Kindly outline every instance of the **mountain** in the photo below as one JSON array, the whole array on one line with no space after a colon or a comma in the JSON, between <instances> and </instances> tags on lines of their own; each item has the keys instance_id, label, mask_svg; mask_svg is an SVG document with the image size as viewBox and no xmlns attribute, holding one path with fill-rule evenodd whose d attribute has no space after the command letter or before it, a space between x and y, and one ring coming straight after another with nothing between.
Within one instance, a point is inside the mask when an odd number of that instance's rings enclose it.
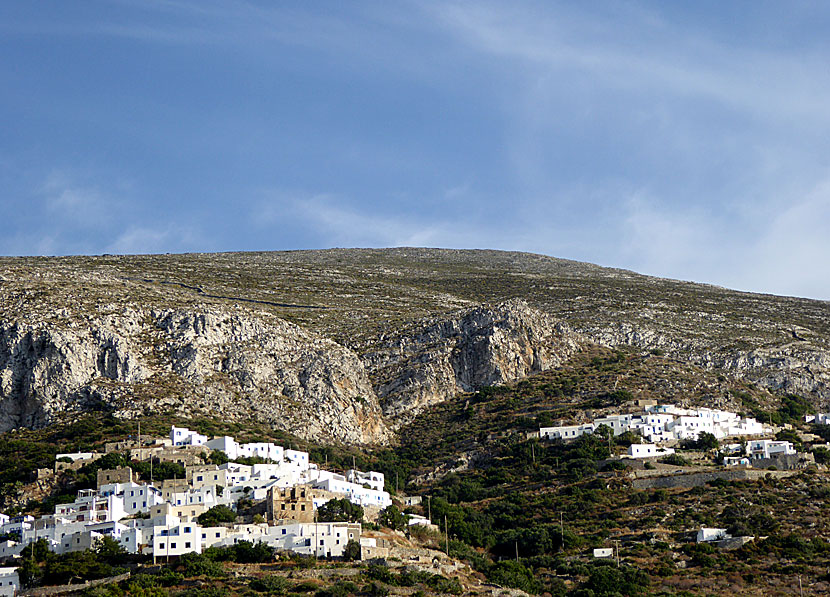
<instances>
[{"instance_id":1,"label":"mountain","mask_svg":"<svg viewBox=\"0 0 830 597\"><path fill-rule=\"evenodd\" d=\"M43 426L74 413L101 409L126 418L144 414L209 414L231 420L255 419L305 438L353 444L386 444L395 440L395 431L431 406L459 394L556 368L590 347L626 347L657 354L718 379L700 392L700 381L690 375L672 389L674 398L740 408L732 380L757 389L755 398L775 405L786 393L799 394L822 410L830 399L830 302L737 292L717 287L676 281L533 254L492 251L402 248L248 253L0 259L0 430Z\"/></svg>"}]
</instances>

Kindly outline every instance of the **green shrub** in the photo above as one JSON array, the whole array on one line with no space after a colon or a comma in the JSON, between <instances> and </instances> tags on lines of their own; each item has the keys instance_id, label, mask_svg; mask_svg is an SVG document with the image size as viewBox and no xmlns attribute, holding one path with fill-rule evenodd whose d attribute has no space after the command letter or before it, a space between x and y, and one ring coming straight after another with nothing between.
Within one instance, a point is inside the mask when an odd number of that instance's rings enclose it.
<instances>
[{"instance_id":1,"label":"green shrub","mask_svg":"<svg viewBox=\"0 0 830 597\"><path fill-rule=\"evenodd\" d=\"M254 579L249 583L249 587L253 590L259 592L267 593L271 595L284 595L287 591L289 582L284 577L276 575L270 575L255 579Z\"/></svg>"}]
</instances>

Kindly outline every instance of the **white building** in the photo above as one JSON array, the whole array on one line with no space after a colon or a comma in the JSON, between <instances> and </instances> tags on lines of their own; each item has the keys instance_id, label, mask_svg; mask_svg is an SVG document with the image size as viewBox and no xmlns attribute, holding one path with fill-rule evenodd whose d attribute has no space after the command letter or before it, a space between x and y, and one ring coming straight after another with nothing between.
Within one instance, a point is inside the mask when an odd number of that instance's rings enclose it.
<instances>
[{"instance_id":1,"label":"white building","mask_svg":"<svg viewBox=\"0 0 830 597\"><path fill-rule=\"evenodd\" d=\"M631 458L651 458L670 455L675 453L675 449L660 447L654 444L631 444L628 449L627 456Z\"/></svg>"},{"instance_id":2,"label":"white building","mask_svg":"<svg viewBox=\"0 0 830 597\"><path fill-rule=\"evenodd\" d=\"M77 452L75 453L71 453L57 454L55 458L56 460L67 459L71 460L73 462L80 461L97 459L101 455L96 453L88 452Z\"/></svg>"},{"instance_id":3,"label":"white building","mask_svg":"<svg viewBox=\"0 0 830 597\"><path fill-rule=\"evenodd\" d=\"M115 495L99 496L96 490L87 489L78 491L78 496L74 502L69 504L60 504L55 507L55 516L66 519L72 522L106 522L119 520L127 515L124 505L123 497Z\"/></svg>"},{"instance_id":4,"label":"white building","mask_svg":"<svg viewBox=\"0 0 830 597\"><path fill-rule=\"evenodd\" d=\"M346 480L352 483L367 486L378 491L384 491L385 479L383 474L375 471L363 472L353 469L349 469L346 473Z\"/></svg>"},{"instance_id":5,"label":"white building","mask_svg":"<svg viewBox=\"0 0 830 597\"><path fill-rule=\"evenodd\" d=\"M153 552L155 556L178 556L188 553L202 553L202 529L195 522L184 522L176 525L167 525L155 528L153 538Z\"/></svg>"},{"instance_id":6,"label":"white building","mask_svg":"<svg viewBox=\"0 0 830 597\"><path fill-rule=\"evenodd\" d=\"M751 466L751 461L749 457L745 456L725 456L723 459L723 463L725 467L747 466Z\"/></svg>"},{"instance_id":7,"label":"white building","mask_svg":"<svg viewBox=\"0 0 830 597\"><path fill-rule=\"evenodd\" d=\"M153 486L139 484L132 482L127 483L117 483L105 484L101 486L98 492L101 497L105 497L111 495L115 495L121 497L123 501L124 509L127 515L133 515L138 513L149 512L151 507L164 502L161 490Z\"/></svg>"},{"instance_id":8,"label":"white building","mask_svg":"<svg viewBox=\"0 0 830 597\"><path fill-rule=\"evenodd\" d=\"M170 432L170 440L173 446L181 447L186 446L198 446L205 445L208 441L207 436L199 434L186 428L181 428L173 426Z\"/></svg>"},{"instance_id":9,"label":"white building","mask_svg":"<svg viewBox=\"0 0 830 597\"><path fill-rule=\"evenodd\" d=\"M17 568L13 567L0 567L0 596L14 596L20 588L20 582Z\"/></svg>"},{"instance_id":10,"label":"white building","mask_svg":"<svg viewBox=\"0 0 830 597\"><path fill-rule=\"evenodd\" d=\"M334 493L343 494L352 503L363 506L376 506L380 508L385 508L392 504L391 498L387 492L373 489L369 489L357 484L346 481L342 475L334 475L319 479L313 483L313 487Z\"/></svg>"},{"instance_id":11,"label":"white building","mask_svg":"<svg viewBox=\"0 0 830 597\"><path fill-rule=\"evenodd\" d=\"M698 543L703 542L716 541L729 538L731 537L726 533L726 529L710 528L703 527L697 532L696 539Z\"/></svg>"},{"instance_id":12,"label":"white building","mask_svg":"<svg viewBox=\"0 0 830 597\"><path fill-rule=\"evenodd\" d=\"M540 428L540 438L549 440L556 439L570 440L586 434L592 434L595 426L591 423L582 425L568 426L563 426Z\"/></svg>"},{"instance_id":13,"label":"white building","mask_svg":"<svg viewBox=\"0 0 830 597\"><path fill-rule=\"evenodd\" d=\"M747 444L747 455L754 460L772 458L781 455L786 455L797 454L791 442L786 441L772 440L767 439L765 440L753 440Z\"/></svg>"}]
</instances>

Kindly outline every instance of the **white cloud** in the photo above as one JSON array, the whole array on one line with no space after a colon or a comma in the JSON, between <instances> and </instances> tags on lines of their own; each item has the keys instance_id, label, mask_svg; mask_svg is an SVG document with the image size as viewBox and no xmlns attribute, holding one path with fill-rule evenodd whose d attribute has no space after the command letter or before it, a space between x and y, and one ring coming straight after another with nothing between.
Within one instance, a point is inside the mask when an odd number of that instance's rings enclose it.
<instances>
[{"instance_id":1,"label":"white cloud","mask_svg":"<svg viewBox=\"0 0 830 597\"><path fill-rule=\"evenodd\" d=\"M204 245L196 230L187 226L171 225L157 227L141 226L130 226L125 230L107 247L106 252L120 254L144 254L168 252L182 252L191 251Z\"/></svg>"}]
</instances>

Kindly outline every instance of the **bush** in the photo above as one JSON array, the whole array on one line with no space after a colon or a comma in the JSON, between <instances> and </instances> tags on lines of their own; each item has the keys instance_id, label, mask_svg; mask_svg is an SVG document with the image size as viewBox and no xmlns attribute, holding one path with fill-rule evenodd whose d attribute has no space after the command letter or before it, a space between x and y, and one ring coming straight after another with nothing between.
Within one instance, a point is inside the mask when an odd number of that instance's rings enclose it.
<instances>
[{"instance_id":1,"label":"bush","mask_svg":"<svg viewBox=\"0 0 830 597\"><path fill-rule=\"evenodd\" d=\"M675 453L663 457L658 460L661 463L677 466L687 466L691 464L689 460L679 454Z\"/></svg>"},{"instance_id":2,"label":"bush","mask_svg":"<svg viewBox=\"0 0 830 597\"><path fill-rule=\"evenodd\" d=\"M251 581L248 586L254 591L267 593L273 595L283 595L287 592L288 586L288 581L283 577L275 575L268 575Z\"/></svg>"},{"instance_id":3,"label":"bush","mask_svg":"<svg viewBox=\"0 0 830 597\"><path fill-rule=\"evenodd\" d=\"M524 566L522 563L510 560L505 560L495 564L488 570L487 575L489 581L499 585L519 589L531 593L538 593L542 588L540 583L534 577L531 570Z\"/></svg>"},{"instance_id":4,"label":"bush","mask_svg":"<svg viewBox=\"0 0 830 597\"><path fill-rule=\"evenodd\" d=\"M604 596L614 596L619 595L634 596L644 594L650 582L648 575L641 571L626 565L618 567L606 564L602 565L595 565L589 574L588 579L581 588L591 590L596 597Z\"/></svg>"},{"instance_id":5,"label":"bush","mask_svg":"<svg viewBox=\"0 0 830 597\"><path fill-rule=\"evenodd\" d=\"M210 559L203 554L191 553L181 555L179 562L182 567L185 577L191 577L202 576L216 578L225 576L225 571L220 563Z\"/></svg>"}]
</instances>

